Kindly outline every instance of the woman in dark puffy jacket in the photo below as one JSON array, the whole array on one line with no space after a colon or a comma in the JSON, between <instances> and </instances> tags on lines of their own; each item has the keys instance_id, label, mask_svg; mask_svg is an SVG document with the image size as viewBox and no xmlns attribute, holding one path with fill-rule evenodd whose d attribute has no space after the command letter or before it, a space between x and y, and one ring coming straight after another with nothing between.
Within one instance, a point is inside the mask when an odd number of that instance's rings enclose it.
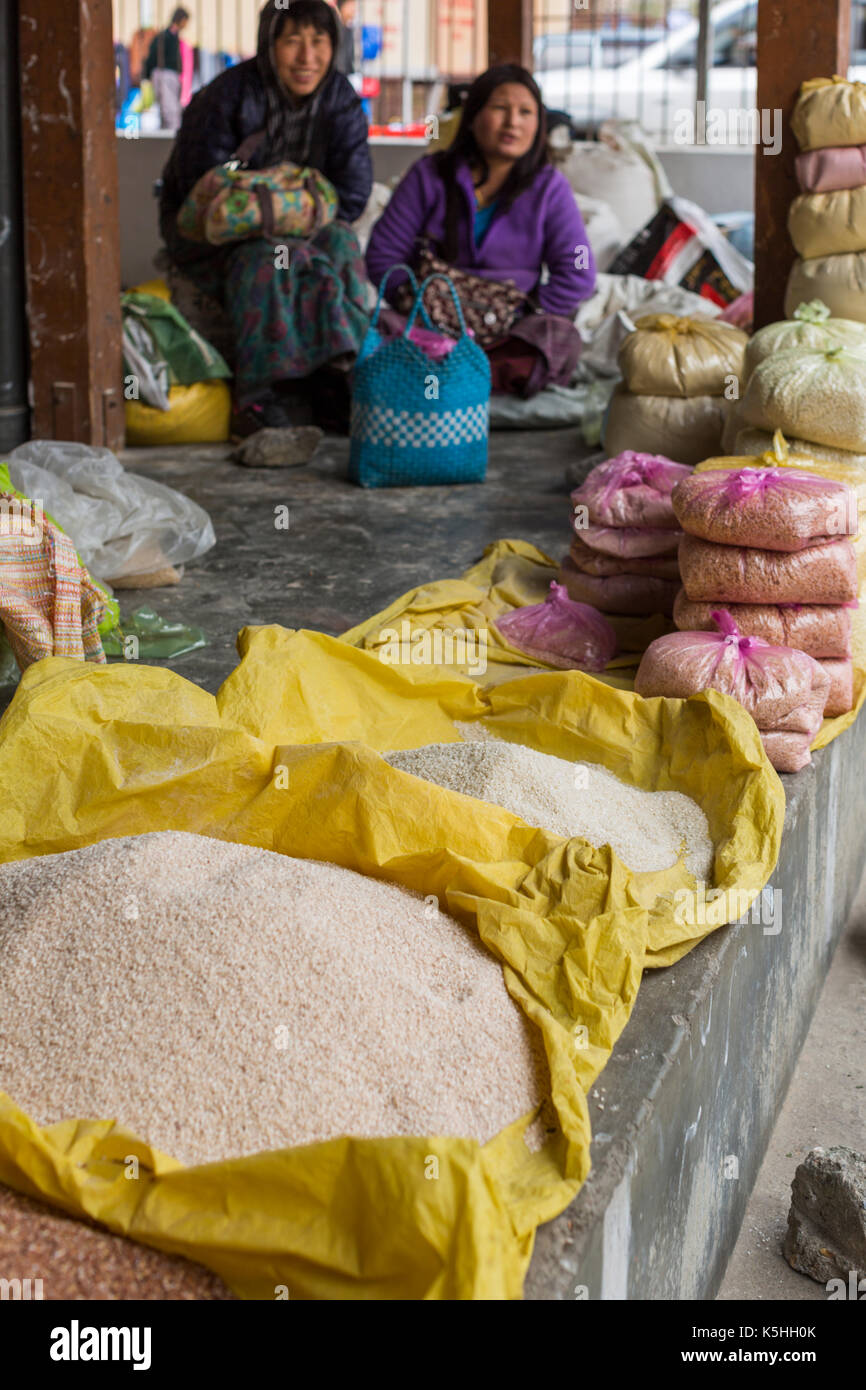
<instances>
[{"instance_id":1,"label":"woman in dark puffy jacket","mask_svg":"<svg viewBox=\"0 0 866 1390\"><path fill-rule=\"evenodd\" d=\"M373 184L365 115L350 82L333 66L340 38L334 10L323 0L270 0L261 13L257 56L225 71L197 94L188 107L164 174L159 223L173 267L225 307L232 327L235 380L234 434L242 435L266 425L285 425L297 419L298 381L316 375L316 390L305 392L307 400L332 401L335 381L341 383L336 395L348 398L344 373L366 329L365 268L350 224L363 213ZM334 185L338 198L337 220L317 235L312 244L313 260L303 253L279 257L272 242L259 238L219 247L188 240L177 231L177 215L186 197L204 172L233 158L242 145L250 168L267 168L287 161L316 168Z\"/></svg>"}]
</instances>

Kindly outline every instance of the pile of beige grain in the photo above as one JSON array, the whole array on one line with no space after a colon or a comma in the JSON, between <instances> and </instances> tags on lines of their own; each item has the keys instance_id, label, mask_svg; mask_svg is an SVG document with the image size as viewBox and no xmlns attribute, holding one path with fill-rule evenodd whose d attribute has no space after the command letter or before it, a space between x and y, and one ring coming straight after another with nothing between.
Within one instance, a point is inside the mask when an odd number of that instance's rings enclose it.
<instances>
[{"instance_id":1,"label":"pile of beige grain","mask_svg":"<svg viewBox=\"0 0 866 1390\"><path fill-rule=\"evenodd\" d=\"M674 865L684 847L686 865L698 880L712 881L713 846L705 813L695 801L683 793L671 791L648 792L622 782L603 767L581 762L571 762L530 748L494 739L482 726L458 725L467 742L429 745L416 749L385 754L388 762L395 767L449 789L502 807L532 825L565 837L580 836L596 846L610 845L626 866L636 872L657 871Z\"/></svg>"},{"instance_id":2,"label":"pile of beige grain","mask_svg":"<svg viewBox=\"0 0 866 1390\"><path fill-rule=\"evenodd\" d=\"M67 1117L111 1117L182 1162L195 1163L342 1136L446 1135L487 1140L540 1102L549 1087L531 1026L505 990L501 966L467 929L416 895L338 867L184 833L164 832L106 841L72 852L0 866L0 1087L41 1124Z\"/></svg>"}]
</instances>

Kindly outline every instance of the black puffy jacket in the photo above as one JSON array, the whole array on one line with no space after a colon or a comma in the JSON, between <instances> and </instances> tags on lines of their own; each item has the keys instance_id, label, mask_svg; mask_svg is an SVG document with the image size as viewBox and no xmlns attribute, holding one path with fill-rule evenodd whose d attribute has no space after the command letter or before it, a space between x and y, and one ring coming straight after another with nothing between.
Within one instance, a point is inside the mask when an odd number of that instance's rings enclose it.
<instances>
[{"instance_id":1,"label":"black puffy jacket","mask_svg":"<svg viewBox=\"0 0 866 1390\"><path fill-rule=\"evenodd\" d=\"M265 128L267 97L255 57L228 69L199 91L187 107L172 153L164 170L160 209L160 228L169 251L192 250L193 244L178 236L175 226L177 211L199 178L209 169L230 159L245 138ZM324 80L314 130L309 164L322 172L335 187L339 196L338 218L351 223L360 216L369 200L373 179L366 118L357 95L346 77L333 69ZM255 156L249 165L260 167Z\"/></svg>"}]
</instances>

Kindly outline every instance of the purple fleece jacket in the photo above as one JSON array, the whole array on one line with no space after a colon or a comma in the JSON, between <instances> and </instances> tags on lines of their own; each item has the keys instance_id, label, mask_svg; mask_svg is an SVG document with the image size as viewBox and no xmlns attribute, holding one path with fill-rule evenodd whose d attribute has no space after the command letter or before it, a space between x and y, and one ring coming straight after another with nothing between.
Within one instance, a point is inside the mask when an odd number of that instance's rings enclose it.
<instances>
[{"instance_id":1,"label":"purple fleece jacket","mask_svg":"<svg viewBox=\"0 0 866 1390\"><path fill-rule=\"evenodd\" d=\"M475 194L470 168L465 162L458 167L458 180L464 199L466 216L461 218L455 267L492 279L510 279L527 294L535 292L540 307L547 312L571 317L595 284L595 264L574 194L563 173L547 164L505 213L497 210L480 248L474 245ZM416 265L418 237L429 237L435 247L444 234L446 198L444 184L430 155L416 162L401 181L372 232L366 256L367 271L376 289L387 270L398 261ZM407 277L395 273L389 282L388 299ZM549 281L539 285L542 264L549 268Z\"/></svg>"}]
</instances>

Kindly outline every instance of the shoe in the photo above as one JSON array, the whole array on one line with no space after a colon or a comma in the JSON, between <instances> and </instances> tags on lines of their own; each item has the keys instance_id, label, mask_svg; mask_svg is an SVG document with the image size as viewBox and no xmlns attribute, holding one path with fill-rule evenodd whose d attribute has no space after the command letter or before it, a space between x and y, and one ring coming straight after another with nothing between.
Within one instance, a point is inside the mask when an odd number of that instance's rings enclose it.
<instances>
[{"instance_id":1,"label":"shoe","mask_svg":"<svg viewBox=\"0 0 866 1390\"><path fill-rule=\"evenodd\" d=\"M238 443L265 428L287 428L297 423L283 401L273 391L268 391L257 400L241 409L233 406L230 427L231 442Z\"/></svg>"}]
</instances>

